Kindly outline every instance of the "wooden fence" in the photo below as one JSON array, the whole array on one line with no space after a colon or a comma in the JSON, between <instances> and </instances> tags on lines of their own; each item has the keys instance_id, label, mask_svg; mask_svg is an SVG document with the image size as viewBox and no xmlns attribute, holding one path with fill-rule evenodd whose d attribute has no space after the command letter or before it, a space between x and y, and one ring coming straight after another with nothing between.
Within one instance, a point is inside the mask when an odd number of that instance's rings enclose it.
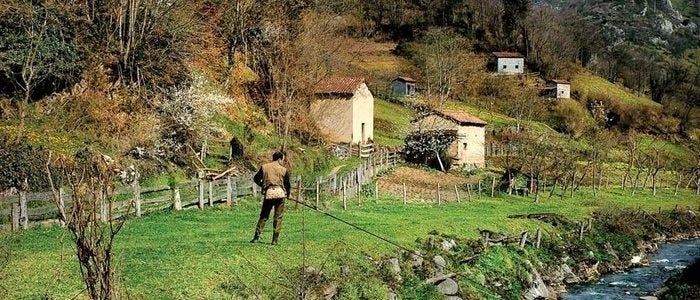
<instances>
[{"instance_id":1,"label":"wooden fence","mask_svg":"<svg viewBox=\"0 0 700 300\"><path fill-rule=\"evenodd\" d=\"M123 216L127 211L139 218L143 213L168 209L180 210L190 208L202 208L222 203L229 205L235 204L238 198L250 196L260 195L260 188L252 182L252 173L238 176L230 176L216 180L197 179L171 186L161 186L141 188L139 184L119 187L113 192L115 199L110 207L110 201L100 200L100 216L105 222L110 208L115 217ZM320 207L319 200L324 195L341 196L345 207L348 198L358 195L362 190L362 186L372 181L373 177L382 171L397 164L400 158L397 152L384 149L372 153L358 166L348 172L342 172L305 181L300 175L292 179L292 197L302 201L315 197L317 207ZM57 219L60 209L68 213L72 204L72 191L61 187L58 192L58 204L53 201L53 192L20 192L16 195L0 196L0 230L11 230L26 229L44 223L58 223Z\"/></svg>"}]
</instances>

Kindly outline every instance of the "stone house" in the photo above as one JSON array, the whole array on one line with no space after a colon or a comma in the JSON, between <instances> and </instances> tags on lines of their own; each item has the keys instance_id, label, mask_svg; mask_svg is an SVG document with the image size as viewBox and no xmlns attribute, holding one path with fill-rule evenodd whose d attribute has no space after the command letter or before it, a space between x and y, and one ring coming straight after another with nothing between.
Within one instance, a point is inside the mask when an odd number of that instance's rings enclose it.
<instances>
[{"instance_id":1,"label":"stone house","mask_svg":"<svg viewBox=\"0 0 700 300\"><path fill-rule=\"evenodd\" d=\"M392 96L412 96L416 95L416 82L413 78L403 76L399 76L392 81Z\"/></svg>"},{"instance_id":2,"label":"stone house","mask_svg":"<svg viewBox=\"0 0 700 300\"><path fill-rule=\"evenodd\" d=\"M452 166L463 168L481 168L485 167L485 130L486 122L465 112L459 111L441 110L443 111L433 111L414 120L414 130L435 130L448 131L456 135L456 141L448 148L448 153L452 159Z\"/></svg>"},{"instance_id":3,"label":"stone house","mask_svg":"<svg viewBox=\"0 0 700 300\"><path fill-rule=\"evenodd\" d=\"M520 74L524 73L524 57L522 54L515 52L492 52L495 62L496 72L500 74Z\"/></svg>"},{"instance_id":4,"label":"stone house","mask_svg":"<svg viewBox=\"0 0 700 300\"><path fill-rule=\"evenodd\" d=\"M548 80L544 89L548 97L558 99L570 99L570 95L571 85L569 81L563 80Z\"/></svg>"},{"instance_id":5,"label":"stone house","mask_svg":"<svg viewBox=\"0 0 700 300\"><path fill-rule=\"evenodd\" d=\"M314 92L315 96L311 103L311 115L324 136L333 142L339 143L364 144L370 143L373 139L374 119L374 98L362 77L331 77L321 80L316 86Z\"/></svg>"}]
</instances>

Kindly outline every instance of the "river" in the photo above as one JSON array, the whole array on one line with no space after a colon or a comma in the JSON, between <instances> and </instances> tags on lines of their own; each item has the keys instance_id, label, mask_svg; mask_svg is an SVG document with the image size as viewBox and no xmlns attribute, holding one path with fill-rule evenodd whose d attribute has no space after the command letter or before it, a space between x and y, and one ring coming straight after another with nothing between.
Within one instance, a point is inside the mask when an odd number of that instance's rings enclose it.
<instances>
[{"instance_id":1,"label":"river","mask_svg":"<svg viewBox=\"0 0 700 300\"><path fill-rule=\"evenodd\" d=\"M668 278L677 271L685 268L700 258L700 239L697 239L660 245L658 250L650 256L650 265L648 266L631 269L626 272L603 276L597 283L588 285L577 286L570 288L568 293L564 295L564 299L576 300L581 299L639 299L640 296L646 296L651 294L655 290L661 287Z\"/></svg>"}]
</instances>

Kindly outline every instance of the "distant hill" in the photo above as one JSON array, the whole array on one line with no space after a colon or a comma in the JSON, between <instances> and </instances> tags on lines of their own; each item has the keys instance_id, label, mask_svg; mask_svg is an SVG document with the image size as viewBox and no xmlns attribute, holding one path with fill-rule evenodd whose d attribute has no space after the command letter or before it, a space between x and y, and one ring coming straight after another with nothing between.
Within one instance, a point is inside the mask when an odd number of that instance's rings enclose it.
<instances>
[{"instance_id":1,"label":"distant hill","mask_svg":"<svg viewBox=\"0 0 700 300\"><path fill-rule=\"evenodd\" d=\"M699 10L700 6L700 1L662 0L629 1L615 0L594 0L590 1L572 0L534 0L533 5L550 5L561 10L574 10L579 16L590 19L604 29L611 43L620 43L626 41L650 47L665 49L676 55L680 55L687 49L697 48L700 44L700 31L698 27L700 20Z\"/></svg>"}]
</instances>

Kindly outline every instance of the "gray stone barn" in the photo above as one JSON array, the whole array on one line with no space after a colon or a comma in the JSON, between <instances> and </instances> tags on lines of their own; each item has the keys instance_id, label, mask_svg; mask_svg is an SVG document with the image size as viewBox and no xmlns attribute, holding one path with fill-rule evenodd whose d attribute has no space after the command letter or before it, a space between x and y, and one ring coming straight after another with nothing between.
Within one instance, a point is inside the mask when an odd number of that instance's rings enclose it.
<instances>
[{"instance_id":1,"label":"gray stone barn","mask_svg":"<svg viewBox=\"0 0 700 300\"><path fill-rule=\"evenodd\" d=\"M403 76L399 76L392 81L392 96L412 96L416 95L416 82L413 78Z\"/></svg>"},{"instance_id":2,"label":"gray stone barn","mask_svg":"<svg viewBox=\"0 0 700 300\"><path fill-rule=\"evenodd\" d=\"M485 130L486 122L467 113L462 111L457 111L444 110L440 111L433 111L414 120L414 130L443 130L452 132L456 134L456 141L449 147L448 152L452 159L452 166L462 168L481 168L485 167Z\"/></svg>"},{"instance_id":3,"label":"gray stone barn","mask_svg":"<svg viewBox=\"0 0 700 300\"><path fill-rule=\"evenodd\" d=\"M333 77L323 79L316 85L314 93L315 97L311 103L311 115L324 136L331 141L338 143L366 144L373 140L374 114L374 98L362 77Z\"/></svg>"},{"instance_id":4,"label":"gray stone barn","mask_svg":"<svg viewBox=\"0 0 700 300\"><path fill-rule=\"evenodd\" d=\"M492 54L495 61L495 67L497 73L506 74L520 74L524 73L524 57L522 54L515 52L493 52Z\"/></svg>"}]
</instances>

